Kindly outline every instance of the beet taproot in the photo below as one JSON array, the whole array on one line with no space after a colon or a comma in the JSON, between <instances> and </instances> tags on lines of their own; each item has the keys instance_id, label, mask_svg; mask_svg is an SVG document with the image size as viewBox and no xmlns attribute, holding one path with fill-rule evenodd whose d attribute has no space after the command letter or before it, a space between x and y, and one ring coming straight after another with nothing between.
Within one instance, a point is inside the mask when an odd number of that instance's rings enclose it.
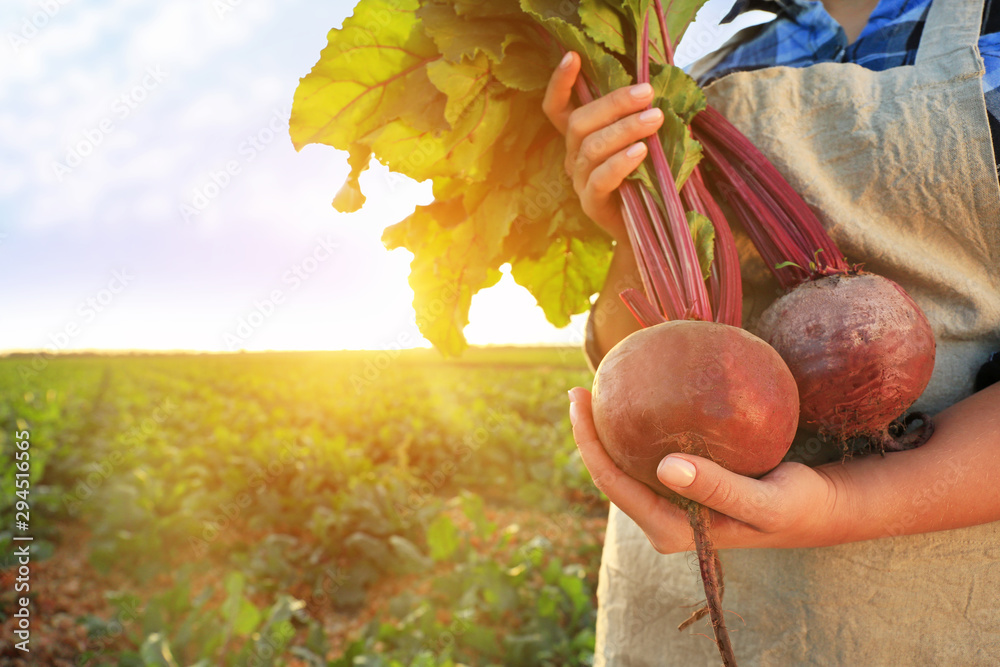
<instances>
[{"instance_id":1,"label":"beet taproot","mask_svg":"<svg viewBox=\"0 0 1000 667\"><path fill-rule=\"evenodd\" d=\"M835 275L803 283L773 303L762 315L756 330L759 336L775 348L787 364L798 385L800 404L800 426L840 440L863 437L887 449L895 448L886 428L910 407L926 388L934 368L935 344L933 332L925 315L909 295L893 281L870 272L850 275Z\"/></svg>"},{"instance_id":2,"label":"beet taproot","mask_svg":"<svg viewBox=\"0 0 1000 667\"><path fill-rule=\"evenodd\" d=\"M593 411L596 430L608 454L622 470L666 497L677 497L655 477L658 464L667 454L681 452L709 458L732 471L757 478L777 466L791 445L798 421L798 394L794 378L776 351L761 339L744 330L724 324L696 321L671 321L642 329L626 337L607 354L597 370L593 387Z\"/></svg>"}]
</instances>

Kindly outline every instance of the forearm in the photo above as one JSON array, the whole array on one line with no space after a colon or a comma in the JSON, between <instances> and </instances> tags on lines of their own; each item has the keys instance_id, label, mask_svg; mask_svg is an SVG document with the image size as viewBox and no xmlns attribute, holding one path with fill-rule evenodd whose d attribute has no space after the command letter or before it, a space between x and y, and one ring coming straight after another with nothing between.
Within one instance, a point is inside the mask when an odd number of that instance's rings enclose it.
<instances>
[{"instance_id":1,"label":"forearm","mask_svg":"<svg viewBox=\"0 0 1000 667\"><path fill-rule=\"evenodd\" d=\"M835 479L838 496L834 509L836 532L834 542L839 543L960 528L1000 520L1000 383L977 393L934 416L935 432L926 443L914 450L854 459L844 464L829 464L820 468Z\"/></svg>"},{"instance_id":2,"label":"forearm","mask_svg":"<svg viewBox=\"0 0 1000 667\"><path fill-rule=\"evenodd\" d=\"M641 327L618 296L624 289L631 288L643 291L634 254L629 244L620 242L616 245L605 282L591 313L595 346L601 358L616 344L630 334L640 329Z\"/></svg>"}]
</instances>

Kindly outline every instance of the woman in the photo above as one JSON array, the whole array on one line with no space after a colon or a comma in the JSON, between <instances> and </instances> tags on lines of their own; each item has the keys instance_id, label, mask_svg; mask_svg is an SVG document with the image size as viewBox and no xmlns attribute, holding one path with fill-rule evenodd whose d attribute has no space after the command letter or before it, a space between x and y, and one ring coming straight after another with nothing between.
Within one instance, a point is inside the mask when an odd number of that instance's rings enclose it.
<instances>
[{"instance_id":1,"label":"woman","mask_svg":"<svg viewBox=\"0 0 1000 667\"><path fill-rule=\"evenodd\" d=\"M709 100L770 157L819 215L849 260L897 281L920 303L934 328L938 347L934 376L915 408L934 414L936 429L932 439L916 450L840 461L815 440L798 440L787 461L759 481L727 472L699 456L670 455L659 465L660 480L680 494L714 509L713 534L724 561L727 619L741 665L1000 664L1000 384L974 393L974 376L991 352L1000 348L1000 189L985 102L997 85L985 83L979 48L984 23L983 0L783 0L775 23L746 31L697 66ZM583 388L570 391L574 437L595 482L613 502L597 591L600 603L596 665L645 666L719 664L706 620L681 635L676 628L703 599L685 514L615 468L595 435L588 394ZM591 340L587 343L593 365L619 340L638 327L617 300L619 290L640 285L614 190L647 154L642 139L652 135L663 120L658 111L644 111L653 95L644 85L623 89L574 111L570 102L580 58L570 53L551 78L544 111L567 138L567 168L586 212L618 241L606 286L591 313ZM741 239L748 327L778 293L762 263ZM870 64L879 39L887 42L882 54L905 53L881 71L872 71L851 61ZM791 44L815 49L812 60L793 54L791 67L770 67ZM898 45L903 21L918 22ZM819 40L824 28L841 43ZM987 67L987 82L1000 72Z\"/></svg>"}]
</instances>

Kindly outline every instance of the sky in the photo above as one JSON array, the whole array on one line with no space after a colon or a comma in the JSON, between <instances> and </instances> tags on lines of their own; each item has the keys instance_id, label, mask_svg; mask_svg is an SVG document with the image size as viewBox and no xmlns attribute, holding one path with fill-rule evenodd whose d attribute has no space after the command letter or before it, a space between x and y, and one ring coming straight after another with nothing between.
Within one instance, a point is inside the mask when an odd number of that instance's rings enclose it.
<instances>
[{"instance_id":1,"label":"sky","mask_svg":"<svg viewBox=\"0 0 1000 667\"><path fill-rule=\"evenodd\" d=\"M360 212L341 215L330 204L347 173L346 153L313 144L296 153L287 133L294 88L316 61L329 32L353 12L354 0L4 0L0 9L0 286L0 350L274 350L385 349L429 346L416 329L407 278L411 256L406 250L386 251L379 240L384 229L432 200L430 185L395 176L375 162L361 180L369 200ZM560 331L549 325L529 294L506 275L498 285L475 296L466 335L471 344L581 344L584 315ZM679 63L705 54L733 31L712 27L732 0L711 0L677 53Z\"/></svg>"}]
</instances>

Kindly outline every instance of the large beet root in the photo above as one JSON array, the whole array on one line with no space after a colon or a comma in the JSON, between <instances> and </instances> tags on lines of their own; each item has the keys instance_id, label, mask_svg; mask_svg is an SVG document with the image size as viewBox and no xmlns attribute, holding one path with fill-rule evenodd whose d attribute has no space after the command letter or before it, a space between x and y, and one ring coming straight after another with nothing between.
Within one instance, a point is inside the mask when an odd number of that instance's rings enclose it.
<instances>
[{"instance_id":1,"label":"large beet root","mask_svg":"<svg viewBox=\"0 0 1000 667\"><path fill-rule=\"evenodd\" d=\"M679 451L706 457L735 472L757 478L777 466L791 445L798 421L798 394L793 376L774 348L755 336L734 326L698 321L672 321L646 328L629 335L610 351L597 370L593 388L593 411L596 430L608 454L624 472L645 483L662 495L675 497L656 477L656 469L662 457Z\"/></svg>"},{"instance_id":2,"label":"large beet root","mask_svg":"<svg viewBox=\"0 0 1000 667\"><path fill-rule=\"evenodd\" d=\"M800 425L841 440L864 436L880 444L890 441L885 431L890 423L910 407L928 385L934 365L935 345L933 333L925 315L901 287L889 279L870 273L835 275L802 284L775 302L763 313L758 328L759 335L776 349L788 365L798 384L800 403Z\"/></svg>"}]
</instances>

